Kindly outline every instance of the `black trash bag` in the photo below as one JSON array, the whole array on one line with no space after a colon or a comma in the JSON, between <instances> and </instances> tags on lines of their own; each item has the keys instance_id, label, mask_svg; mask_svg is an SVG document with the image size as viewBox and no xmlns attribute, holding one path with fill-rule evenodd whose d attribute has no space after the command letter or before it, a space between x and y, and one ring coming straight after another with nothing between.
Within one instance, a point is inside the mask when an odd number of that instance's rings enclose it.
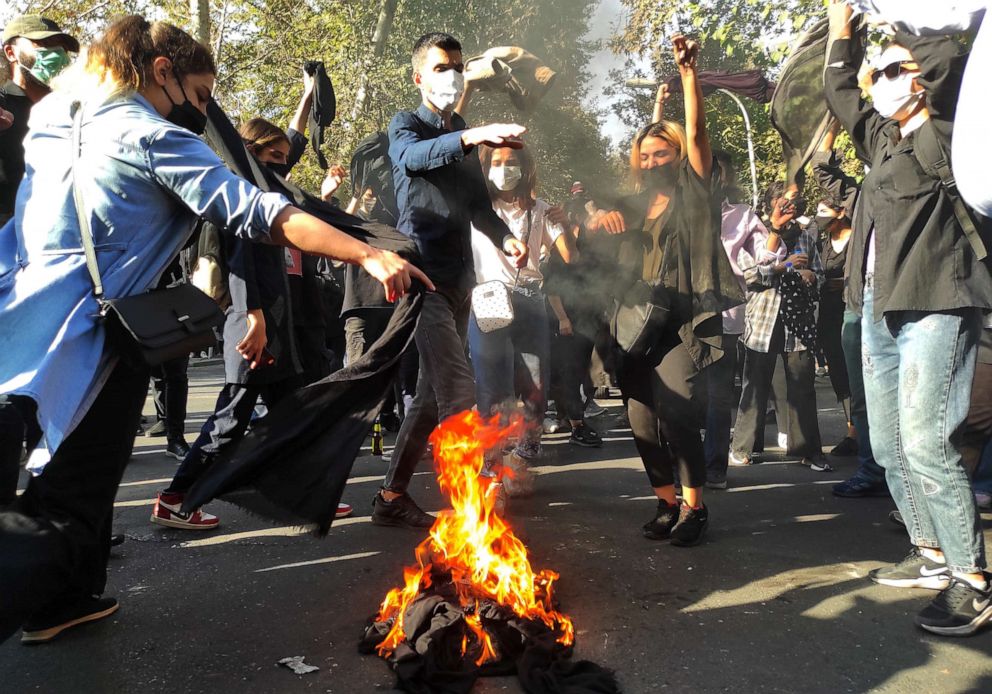
<instances>
[{"instance_id":1,"label":"black trash bag","mask_svg":"<svg viewBox=\"0 0 992 694\"><path fill-rule=\"evenodd\" d=\"M781 277L779 285L779 292L781 296L780 313L786 326L808 350L815 350L817 343L817 333L815 309L818 296L816 287L807 284L798 272L786 272Z\"/></svg>"}]
</instances>

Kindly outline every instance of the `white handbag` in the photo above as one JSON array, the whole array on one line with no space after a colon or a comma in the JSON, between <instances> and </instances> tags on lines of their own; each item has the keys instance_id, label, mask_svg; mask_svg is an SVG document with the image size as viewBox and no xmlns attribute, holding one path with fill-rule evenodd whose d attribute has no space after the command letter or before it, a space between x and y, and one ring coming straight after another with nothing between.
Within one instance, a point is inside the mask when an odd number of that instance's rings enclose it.
<instances>
[{"instance_id":1,"label":"white handbag","mask_svg":"<svg viewBox=\"0 0 992 694\"><path fill-rule=\"evenodd\" d=\"M503 281L496 280L477 285L472 292L472 307L475 318L480 330L484 333L489 333L507 327L513 322L514 314L510 289Z\"/></svg>"},{"instance_id":2,"label":"white handbag","mask_svg":"<svg viewBox=\"0 0 992 694\"><path fill-rule=\"evenodd\" d=\"M493 280L476 286L473 290L471 300L472 310L480 330L484 333L489 333L509 326L514 321L514 311L512 301L512 289L505 282L498 280ZM531 231L532 216L529 209L527 215L527 230L523 240L524 244L528 244ZM516 286L520 271L518 268L513 287Z\"/></svg>"}]
</instances>

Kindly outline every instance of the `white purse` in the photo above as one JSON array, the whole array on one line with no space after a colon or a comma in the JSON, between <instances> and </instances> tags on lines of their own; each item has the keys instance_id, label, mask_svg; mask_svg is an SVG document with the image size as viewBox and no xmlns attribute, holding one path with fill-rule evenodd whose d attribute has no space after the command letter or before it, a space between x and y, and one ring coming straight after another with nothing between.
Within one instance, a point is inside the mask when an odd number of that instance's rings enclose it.
<instances>
[{"instance_id":1,"label":"white purse","mask_svg":"<svg viewBox=\"0 0 992 694\"><path fill-rule=\"evenodd\" d=\"M496 280L477 285L472 292L472 307L475 318L480 330L484 333L489 333L507 327L513 322L514 314L510 289L503 281Z\"/></svg>"},{"instance_id":2,"label":"white purse","mask_svg":"<svg viewBox=\"0 0 992 694\"><path fill-rule=\"evenodd\" d=\"M509 326L514 321L514 311L512 301L512 289L501 280L493 280L476 286L472 292L471 304L475 318L480 330L484 333L489 333ZM527 210L527 230L523 240L525 245L529 243L532 221L531 211ZM520 271L518 268L513 287L516 286Z\"/></svg>"}]
</instances>

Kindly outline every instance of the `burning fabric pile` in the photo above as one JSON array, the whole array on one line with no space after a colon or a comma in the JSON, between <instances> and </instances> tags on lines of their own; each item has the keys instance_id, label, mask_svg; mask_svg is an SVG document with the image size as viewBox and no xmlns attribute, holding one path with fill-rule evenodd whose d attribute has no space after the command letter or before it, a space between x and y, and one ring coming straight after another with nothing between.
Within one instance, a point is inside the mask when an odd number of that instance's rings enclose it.
<instances>
[{"instance_id":1,"label":"burning fabric pile","mask_svg":"<svg viewBox=\"0 0 992 694\"><path fill-rule=\"evenodd\" d=\"M449 497L453 509L440 513L427 538L416 550L417 564L404 570L404 586L390 591L360 645L362 653L377 653L388 660L396 672L399 688L407 692L455 694L468 693L479 676L517 675L528 694L563 692L607 694L620 691L612 673L590 662L569 662L575 635L571 620L556 609L553 590L558 574L549 570L533 571L526 548L502 517L494 511L499 491L498 478L482 477L485 451L501 447L508 437L519 433L519 423L501 427L498 416L488 421L475 412L464 412L445 421L431 436L440 487Z\"/></svg>"}]
</instances>

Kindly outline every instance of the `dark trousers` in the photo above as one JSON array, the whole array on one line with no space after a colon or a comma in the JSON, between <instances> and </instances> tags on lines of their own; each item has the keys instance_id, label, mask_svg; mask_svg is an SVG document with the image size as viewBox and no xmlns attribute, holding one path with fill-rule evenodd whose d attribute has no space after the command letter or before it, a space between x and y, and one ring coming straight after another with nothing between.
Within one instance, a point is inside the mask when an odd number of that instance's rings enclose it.
<instances>
[{"instance_id":1,"label":"dark trousers","mask_svg":"<svg viewBox=\"0 0 992 694\"><path fill-rule=\"evenodd\" d=\"M621 391L626 403L627 411L636 447L653 488L673 486L676 466L682 486L693 488L702 487L706 480L706 467L702 442L699 432L703 411L695 399L697 386L695 369L688 352L676 336L670 336L665 350L655 357L643 359L623 358L619 360L618 378Z\"/></svg>"},{"instance_id":2,"label":"dark trousers","mask_svg":"<svg viewBox=\"0 0 992 694\"><path fill-rule=\"evenodd\" d=\"M42 437L42 432L37 422L36 413L37 409L34 401L28 397L13 395L0 395L0 508L11 504L15 499L21 459L25 447L30 452L37 446Z\"/></svg>"},{"instance_id":3,"label":"dark trousers","mask_svg":"<svg viewBox=\"0 0 992 694\"><path fill-rule=\"evenodd\" d=\"M199 435L190 448L190 452L183 461L166 491L170 493L186 493L208 467L217 453L242 439L247 431L257 399L262 396L267 406L272 407L299 385L297 377L262 385L225 384L217 399L214 412L204 424Z\"/></svg>"},{"instance_id":4,"label":"dark trousers","mask_svg":"<svg viewBox=\"0 0 992 694\"><path fill-rule=\"evenodd\" d=\"M427 445L427 439L437 424L452 415L472 408L475 403L475 391L472 371L464 354L470 305L468 291L461 289L439 288L436 292L425 295L415 338L420 357L420 378L415 399L400 429L384 484L386 490L404 494Z\"/></svg>"},{"instance_id":5,"label":"dark trousers","mask_svg":"<svg viewBox=\"0 0 992 694\"><path fill-rule=\"evenodd\" d=\"M981 461L983 450L992 437L992 364L977 362L971 394L971 401L962 439L961 453L964 464L970 476L974 477Z\"/></svg>"},{"instance_id":6,"label":"dark trousers","mask_svg":"<svg viewBox=\"0 0 992 694\"><path fill-rule=\"evenodd\" d=\"M590 375L590 363L594 348L594 341L583 334L576 332L569 336L558 335L552 339L551 380L551 391L558 411L571 421L582 421L584 414L584 401L580 388L585 387L585 394L590 398L593 392Z\"/></svg>"},{"instance_id":7,"label":"dark trousers","mask_svg":"<svg viewBox=\"0 0 992 694\"><path fill-rule=\"evenodd\" d=\"M859 468L856 476L873 483L885 483L885 471L875 460L872 451L866 401L862 360L861 317L850 311L845 311L843 318L842 333L842 342L846 363L851 395L851 406L850 417L858 436L858 456Z\"/></svg>"},{"instance_id":8,"label":"dark trousers","mask_svg":"<svg viewBox=\"0 0 992 694\"><path fill-rule=\"evenodd\" d=\"M764 440L764 427L769 393L777 361L781 359L785 367L787 420L788 454L814 457L823 454L818 424L815 388L815 358L809 350L784 353L784 325L780 317L774 328L768 353L746 349L743 386L732 446L735 456L747 457L760 448L755 445Z\"/></svg>"},{"instance_id":9,"label":"dark trousers","mask_svg":"<svg viewBox=\"0 0 992 694\"><path fill-rule=\"evenodd\" d=\"M737 347L739 340L739 335L724 335L723 340L724 356L706 369L707 406L704 448L708 480L715 481L725 480L729 461L730 436L732 413L737 403L735 388L735 377L737 369Z\"/></svg>"},{"instance_id":10,"label":"dark trousers","mask_svg":"<svg viewBox=\"0 0 992 694\"><path fill-rule=\"evenodd\" d=\"M325 346L325 328L321 326L295 326L295 335L299 349L298 353L302 370L302 383L306 385L321 380L330 374L334 370L339 369L342 365L341 355L332 355ZM332 358L336 358L336 362L332 364Z\"/></svg>"},{"instance_id":11,"label":"dark trousers","mask_svg":"<svg viewBox=\"0 0 992 694\"><path fill-rule=\"evenodd\" d=\"M392 315L391 309L374 308L357 310L346 317L344 324L346 362L350 365L359 359L384 332ZM405 417L403 395L415 395L419 370L419 359L416 347L411 344L403 354L398 374L392 389L383 405L382 412L391 412L395 405L401 417Z\"/></svg>"},{"instance_id":12,"label":"dark trousers","mask_svg":"<svg viewBox=\"0 0 992 694\"><path fill-rule=\"evenodd\" d=\"M0 514L0 642L7 638L35 612L62 602L70 603L82 596L102 594L105 588L114 498L132 449L149 377L147 369L137 369L118 363L87 413L54 454L41 475L30 479L26 490L9 511Z\"/></svg>"},{"instance_id":13,"label":"dark trousers","mask_svg":"<svg viewBox=\"0 0 992 694\"><path fill-rule=\"evenodd\" d=\"M168 442L183 440L185 431L185 421L187 413L188 385L187 373L189 358L185 356L162 364L152 368L152 380L156 413L158 420L165 422Z\"/></svg>"},{"instance_id":14,"label":"dark trousers","mask_svg":"<svg viewBox=\"0 0 992 694\"><path fill-rule=\"evenodd\" d=\"M829 370L829 376L833 390L839 402L849 399L851 395L848 370L842 340L842 333L845 308L842 296L837 293L824 293L821 303L818 318L817 333L818 339Z\"/></svg>"}]
</instances>

